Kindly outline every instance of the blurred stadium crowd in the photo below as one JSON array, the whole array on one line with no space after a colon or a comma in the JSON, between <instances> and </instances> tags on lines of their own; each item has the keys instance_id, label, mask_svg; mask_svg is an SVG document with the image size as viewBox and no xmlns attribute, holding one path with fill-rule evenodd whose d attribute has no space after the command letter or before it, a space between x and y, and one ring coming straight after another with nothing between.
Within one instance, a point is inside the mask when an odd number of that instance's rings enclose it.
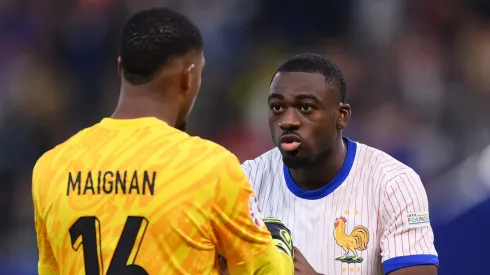
<instances>
[{"instance_id":1,"label":"blurred stadium crowd","mask_svg":"<svg viewBox=\"0 0 490 275\"><path fill-rule=\"evenodd\" d=\"M228 148L243 160L256 156L272 146L268 130L266 101L269 83L275 68L285 58L304 51L311 51L326 55L337 63L345 73L348 86L348 102L353 108L353 117L346 133L351 138L388 152L417 171L425 182L429 182L490 143L490 2L482 0L314 0L307 1L275 0L2 0L0 7L0 210L0 274L35 274L37 257L30 192L31 171L35 160L44 152L81 129L97 122L104 116L110 116L117 102L119 79L116 68L117 47L120 28L131 13L151 6L166 5L186 14L200 27L205 38L205 52L207 59L202 89L189 123L189 132L215 141Z\"/></svg>"}]
</instances>

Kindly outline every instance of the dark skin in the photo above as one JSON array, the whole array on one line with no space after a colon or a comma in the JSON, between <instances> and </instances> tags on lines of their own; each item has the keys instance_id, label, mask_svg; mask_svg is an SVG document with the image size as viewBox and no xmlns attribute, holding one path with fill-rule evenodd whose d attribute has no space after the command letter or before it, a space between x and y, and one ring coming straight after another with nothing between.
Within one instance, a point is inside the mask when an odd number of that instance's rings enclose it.
<instances>
[{"instance_id":1,"label":"dark skin","mask_svg":"<svg viewBox=\"0 0 490 275\"><path fill-rule=\"evenodd\" d=\"M204 57L202 51L193 51L179 57L175 57L162 68L150 82L140 85L133 85L124 79L123 75L124 69L121 62L121 58L118 59L118 71L121 78L121 88L119 102L111 118L122 119L131 119L145 117L154 117L166 122L170 126L177 128L181 130L185 130L186 120L191 111L201 85L201 76L205 63Z\"/></svg>"},{"instance_id":2,"label":"dark skin","mask_svg":"<svg viewBox=\"0 0 490 275\"><path fill-rule=\"evenodd\" d=\"M301 274L306 275L306 274L311 275L316 275L320 274L315 271L313 267L309 264L305 257L298 248L295 247L294 250L295 255L294 259L295 275L297 274Z\"/></svg>"},{"instance_id":3,"label":"dark skin","mask_svg":"<svg viewBox=\"0 0 490 275\"><path fill-rule=\"evenodd\" d=\"M347 147L342 137L342 131L347 125L351 115L351 109L349 105L341 102L340 93L336 87L326 82L323 74L315 73L294 72L276 74L271 84L269 99L269 122L272 138L282 154L284 163L289 167L291 175L299 187L308 190L319 189L333 179L341 169L346 157ZM390 275L437 275L437 268L432 265L421 265L394 270ZM308 262L301 252L295 248L295 275L318 274ZM285 144L292 141L299 142L299 147L293 150ZM284 135L294 135L293 139L284 139Z\"/></svg>"},{"instance_id":4,"label":"dark skin","mask_svg":"<svg viewBox=\"0 0 490 275\"><path fill-rule=\"evenodd\" d=\"M323 75L314 73L293 72L295 73L277 73L271 84L269 99L269 123L272 139L281 152L285 163L290 169L291 174L297 184L302 188L308 190L318 189L335 177L342 167L347 152L346 145L342 138L342 130L347 126L351 113L350 105L340 102L340 94L334 86L326 83ZM282 148L280 138L285 134L292 134L301 138L300 147L294 151L286 151Z\"/></svg>"},{"instance_id":5,"label":"dark skin","mask_svg":"<svg viewBox=\"0 0 490 275\"><path fill-rule=\"evenodd\" d=\"M294 72L290 73L279 73L275 75L270 87L269 104L269 122L271 134L274 142L282 154L284 163L288 166L292 176L298 186L307 190L319 189L333 179L341 169L345 160L347 152L347 147L342 137L342 131L347 125L351 115L351 109L349 105L341 102L340 93L336 87L326 82L322 74L315 73ZM391 272L390 275L437 275L437 267L430 265L422 265L404 268ZM299 249L295 247L295 275L315 275L320 273L316 272ZM301 143L295 151L281 143L293 141ZM219 262L222 274L227 274L225 259ZM284 140L285 134L289 139Z\"/></svg>"}]
</instances>

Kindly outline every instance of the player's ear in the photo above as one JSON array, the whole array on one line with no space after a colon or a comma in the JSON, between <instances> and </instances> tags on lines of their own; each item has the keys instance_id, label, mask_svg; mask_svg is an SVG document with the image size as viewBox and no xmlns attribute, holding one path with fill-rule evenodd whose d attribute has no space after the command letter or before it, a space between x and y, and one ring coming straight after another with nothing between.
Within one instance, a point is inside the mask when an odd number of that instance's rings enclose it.
<instances>
[{"instance_id":1,"label":"player's ear","mask_svg":"<svg viewBox=\"0 0 490 275\"><path fill-rule=\"evenodd\" d=\"M186 65L182 73L181 82L181 86L183 91L187 91L191 88L193 79L193 73L196 68L195 64L193 63L189 63L191 64Z\"/></svg>"},{"instance_id":2,"label":"player's ear","mask_svg":"<svg viewBox=\"0 0 490 275\"><path fill-rule=\"evenodd\" d=\"M340 130L344 129L347 126L351 116L351 108L349 104L343 103L339 103L339 106L337 120L337 129Z\"/></svg>"},{"instance_id":3,"label":"player's ear","mask_svg":"<svg viewBox=\"0 0 490 275\"><path fill-rule=\"evenodd\" d=\"M123 71L121 57L119 56L117 61L118 71L119 76L122 77L122 69Z\"/></svg>"}]
</instances>

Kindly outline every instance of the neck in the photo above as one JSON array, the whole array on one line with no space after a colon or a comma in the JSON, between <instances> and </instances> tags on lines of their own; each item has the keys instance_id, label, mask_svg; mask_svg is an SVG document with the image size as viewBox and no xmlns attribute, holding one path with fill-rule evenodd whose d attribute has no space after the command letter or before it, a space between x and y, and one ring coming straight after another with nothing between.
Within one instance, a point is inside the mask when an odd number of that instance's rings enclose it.
<instances>
[{"instance_id":1,"label":"neck","mask_svg":"<svg viewBox=\"0 0 490 275\"><path fill-rule=\"evenodd\" d=\"M172 104L173 101L161 95L155 91L141 89L139 90L121 87L119 102L114 112L111 117L117 119L132 119L144 117L154 117L166 122L170 126L176 126L178 115L177 104Z\"/></svg>"},{"instance_id":2,"label":"neck","mask_svg":"<svg viewBox=\"0 0 490 275\"><path fill-rule=\"evenodd\" d=\"M316 162L311 165L296 169L290 169L291 175L297 185L303 189L308 190L315 190L320 188L327 184L336 177L336 176L342 168L347 154L347 145L341 136L334 147L320 159L321 161Z\"/></svg>"}]
</instances>

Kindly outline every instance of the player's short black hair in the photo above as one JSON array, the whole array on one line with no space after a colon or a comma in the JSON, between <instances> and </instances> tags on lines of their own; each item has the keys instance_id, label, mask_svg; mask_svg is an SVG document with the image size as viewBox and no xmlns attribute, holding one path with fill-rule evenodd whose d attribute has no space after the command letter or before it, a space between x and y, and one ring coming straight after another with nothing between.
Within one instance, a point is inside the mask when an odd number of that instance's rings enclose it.
<instances>
[{"instance_id":1,"label":"player's short black hair","mask_svg":"<svg viewBox=\"0 0 490 275\"><path fill-rule=\"evenodd\" d=\"M181 14L166 8L155 8L142 11L135 14L127 21L123 28L120 46L120 54L123 70L123 77L129 82L134 85L138 85L146 83L152 80L159 71L173 58L182 56L192 51L199 51L203 49L203 38L198 28L191 21Z\"/></svg>"},{"instance_id":2,"label":"player's short black hair","mask_svg":"<svg viewBox=\"0 0 490 275\"><path fill-rule=\"evenodd\" d=\"M341 102L345 102L346 98L346 82L343 74L339 67L333 62L329 59L321 55L312 53L304 53L295 56L287 60L279 66L275 74L283 72L296 72L319 73L325 77L325 81L328 83L336 86L340 93L341 98Z\"/></svg>"}]
</instances>

